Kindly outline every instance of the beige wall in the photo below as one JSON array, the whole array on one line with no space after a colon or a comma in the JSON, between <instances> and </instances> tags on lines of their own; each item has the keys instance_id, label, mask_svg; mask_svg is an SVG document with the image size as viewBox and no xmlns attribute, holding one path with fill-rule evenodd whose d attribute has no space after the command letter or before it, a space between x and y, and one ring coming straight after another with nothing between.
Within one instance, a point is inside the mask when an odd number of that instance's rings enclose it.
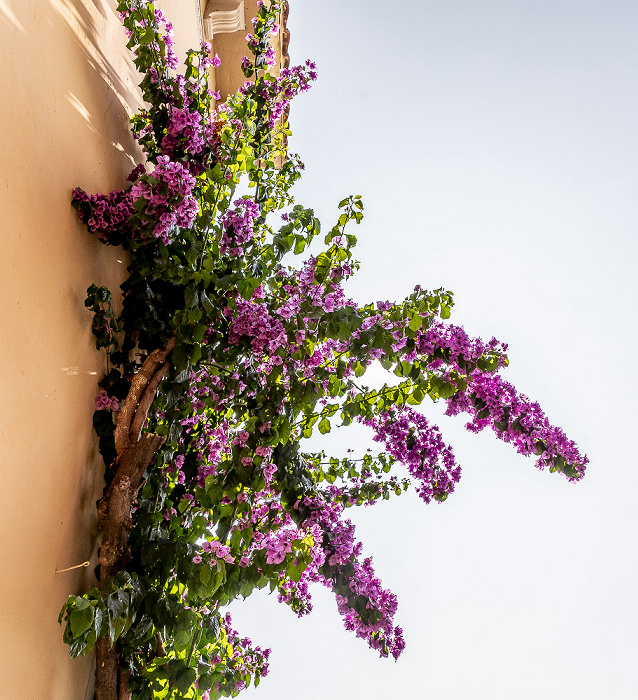
<instances>
[{"instance_id":1,"label":"beige wall","mask_svg":"<svg viewBox=\"0 0 638 700\"><path fill-rule=\"evenodd\" d=\"M95 502L102 490L102 468L90 425L97 380L103 369L103 359L92 347L89 312L84 308L85 289L93 282L116 289L124 274L121 251L100 245L78 222L69 202L73 186L80 185L90 193L122 187L137 150L126 125L129 112L137 106L136 80L126 51L124 33L114 12L115 0L0 0L0 125L0 155L2 166L0 178L0 441L0 700L83 700L90 677L91 659L70 660L57 623L57 612L69 594L82 592L92 583L92 567L55 575L54 570L95 558L96 525ZM166 0L160 4L174 22L179 48L199 43L194 0Z\"/></svg>"}]
</instances>

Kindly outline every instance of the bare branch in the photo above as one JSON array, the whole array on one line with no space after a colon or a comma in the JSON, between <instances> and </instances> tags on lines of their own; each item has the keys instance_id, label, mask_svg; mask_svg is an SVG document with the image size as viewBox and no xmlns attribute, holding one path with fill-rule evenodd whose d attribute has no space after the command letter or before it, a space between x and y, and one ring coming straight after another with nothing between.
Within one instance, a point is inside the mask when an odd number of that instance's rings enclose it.
<instances>
[{"instance_id":1,"label":"bare branch","mask_svg":"<svg viewBox=\"0 0 638 700\"><path fill-rule=\"evenodd\" d=\"M135 444L140 438L141 433L147 418L150 407L161 382L168 373L170 366L167 361L157 370L150 380L141 398L130 427L129 436L131 443Z\"/></svg>"}]
</instances>

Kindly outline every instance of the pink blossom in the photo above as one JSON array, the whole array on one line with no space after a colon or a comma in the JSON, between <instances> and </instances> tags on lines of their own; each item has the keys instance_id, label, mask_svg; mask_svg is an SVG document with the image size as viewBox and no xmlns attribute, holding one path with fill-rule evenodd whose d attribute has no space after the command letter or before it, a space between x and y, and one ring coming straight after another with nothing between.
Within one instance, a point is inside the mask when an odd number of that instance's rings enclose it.
<instances>
[{"instance_id":1,"label":"pink blossom","mask_svg":"<svg viewBox=\"0 0 638 700\"><path fill-rule=\"evenodd\" d=\"M117 397L110 397L107 392L103 388L95 398L95 405L97 411L103 410L118 411L119 409L119 403Z\"/></svg>"}]
</instances>

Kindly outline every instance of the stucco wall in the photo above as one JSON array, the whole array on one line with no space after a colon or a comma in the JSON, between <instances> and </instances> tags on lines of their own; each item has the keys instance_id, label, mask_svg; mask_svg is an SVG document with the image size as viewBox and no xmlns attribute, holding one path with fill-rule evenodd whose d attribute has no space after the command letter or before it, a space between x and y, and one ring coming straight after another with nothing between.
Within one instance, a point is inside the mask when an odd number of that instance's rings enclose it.
<instances>
[{"instance_id":1,"label":"stucco wall","mask_svg":"<svg viewBox=\"0 0 638 700\"><path fill-rule=\"evenodd\" d=\"M121 188L137 153L127 125L128 114L138 106L136 79L124 45L126 41L115 12L116 0L0 0L0 113L1 117L0 254L0 501L0 700L84 700L90 678L92 659L70 660L56 614L69 594L83 592L92 582L92 567L55 575L54 571L91 559L95 563L96 526L95 501L102 494L102 468L90 425L97 380L103 369L103 359L92 347L89 314L84 307L85 290L93 281L116 290L126 266L121 251L104 247L79 224L69 203L74 185L92 192ZM166 0L160 3L174 24L179 49L199 42L194 0Z\"/></svg>"}]
</instances>

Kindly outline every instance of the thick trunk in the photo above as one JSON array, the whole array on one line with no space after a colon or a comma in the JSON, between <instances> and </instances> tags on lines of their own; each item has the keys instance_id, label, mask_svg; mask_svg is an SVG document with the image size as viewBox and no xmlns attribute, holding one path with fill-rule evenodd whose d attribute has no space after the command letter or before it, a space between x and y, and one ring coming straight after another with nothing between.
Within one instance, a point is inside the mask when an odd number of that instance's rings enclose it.
<instances>
[{"instance_id":1,"label":"thick trunk","mask_svg":"<svg viewBox=\"0 0 638 700\"><path fill-rule=\"evenodd\" d=\"M96 700L119 700L118 695L117 681L118 675L118 656L108 637L101 637L97 639L96 648L96 671L95 694Z\"/></svg>"},{"instance_id":2,"label":"thick trunk","mask_svg":"<svg viewBox=\"0 0 638 700\"><path fill-rule=\"evenodd\" d=\"M115 474L98 506L98 519L102 535L102 542L99 555L100 571L100 585L126 567L130 558L128 536L132 525L131 510L144 473L166 439L152 433L140 434L158 388L169 369L168 357L174 346L172 338L164 350L156 350L148 356L141 369L132 379L130 391L118 415L115 437L117 457ZM112 645L108 637L98 638L96 646L96 673L95 700L130 700L130 693L126 687L130 673L118 670L119 654L116 645Z\"/></svg>"}]
</instances>

